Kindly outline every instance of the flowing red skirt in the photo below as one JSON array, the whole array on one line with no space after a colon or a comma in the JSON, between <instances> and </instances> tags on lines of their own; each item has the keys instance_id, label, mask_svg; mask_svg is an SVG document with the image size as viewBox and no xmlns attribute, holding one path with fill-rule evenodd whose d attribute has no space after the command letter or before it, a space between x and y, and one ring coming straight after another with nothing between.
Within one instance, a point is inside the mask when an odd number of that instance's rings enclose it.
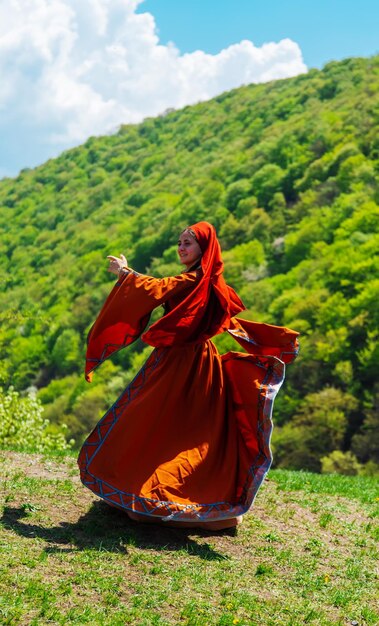
<instances>
[{"instance_id":1,"label":"flowing red skirt","mask_svg":"<svg viewBox=\"0 0 379 626\"><path fill-rule=\"evenodd\" d=\"M199 521L228 519L244 513L249 509L271 462L270 441L272 427L271 416L273 400L284 378L284 362L276 357L229 352L221 357L212 341L155 349L139 373L97 425L84 444L79 456L79 466L83 483L108 503L129 511L164 520Z\"/></svg>"}]
</instances>

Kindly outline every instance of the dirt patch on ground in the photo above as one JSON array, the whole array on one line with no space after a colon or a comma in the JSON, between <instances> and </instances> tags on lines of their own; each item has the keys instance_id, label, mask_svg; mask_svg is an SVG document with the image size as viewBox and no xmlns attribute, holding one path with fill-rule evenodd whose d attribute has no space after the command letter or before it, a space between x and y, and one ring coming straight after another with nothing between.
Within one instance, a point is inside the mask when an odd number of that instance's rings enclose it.
<instances>
[{"instance_id":1,"label":"dirt patch on ground","mask_svg":"<svg viewBox=\"0 0 379 626\"><path fill-rule=\"evenodd\" d=\"M243 545L243 527L254 527L255 541L254 548L272 543L291 549L298 553L304 550L311 534L318 539L331 551L335 550L337 533L340 551L348 550L348 540L344 539L343 527L346 523L358 525L367 520L363 514L346 499L340 499L343 511L333 510L334 531L320 527L320 511L299 505L300 492L286 492L283 501L283 491L277 489L275 482L266 479L250 512L244 516L242 527L235 530L212 532L206 530L171 528L160 525L141 524L131 521L123 511L109 507L81 484L75 458L69 457L51 459L39 454L30 454L6 451L2 452L7 480L21 472L26 476L44 481L59 481L53 489L59 496L55 495L53 499L48 486L33 497L33 504L42 515L44 530L36 530L25 512L22 521L26 534L40 532L47 541L58 548L62 540L65 547L91 543L91 533L105 534L111 525L113 534L128 535L136 533L145 548L160 550L162 545L174 550L184 548L195 553L208 552L209 559L213 550L217 558L239 558L242 552L251 551L251 546ZM23 497L15 492L11 499L14 515L19 515L25 505ZM69 481L73 488L59 489L60 481ZM328 504L328 496L323 498L323 506ZM70 544L70 534L75 538Z\"/></svg>"},{"instance_id":2,"label":"dirt patch on ground","mask_svg":"<svg viewBox=\"0 0 379 626\"><path fill-rule=\"evenodd\" d=\"M11 467L14 472L21 471L28 477L53 480L54 479L59 479L63 480L69 478L75 480L75 477L80 482L76 470L76 461L73 457L53 458L47 458L41 454L32 454L9 451L1 451L1 458L7 462L7 468Z\"/></svg>"}]
</instances>

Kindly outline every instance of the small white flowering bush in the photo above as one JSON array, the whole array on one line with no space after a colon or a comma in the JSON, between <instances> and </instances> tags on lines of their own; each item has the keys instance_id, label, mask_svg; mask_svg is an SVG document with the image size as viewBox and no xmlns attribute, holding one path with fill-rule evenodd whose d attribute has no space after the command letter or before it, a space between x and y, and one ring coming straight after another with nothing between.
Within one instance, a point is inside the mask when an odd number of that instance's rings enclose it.
<instances>
[{"instance_id":1,"label":"small white flowering bush","mask_svg":"<svg viewBox=\"0 0 379 626\"><path fill-rule=\"evenodd\" d=\"M0 387L0 448L18 450L24 450L42 453L50 451L61 451L68 450L72 445L66 441L64 434L66 429L65 425L51 427L49 420L43 418L43 407L34 392L29 392L27 396L22 396L11 387L6 392Z\"/></svg>"}]
</instances>

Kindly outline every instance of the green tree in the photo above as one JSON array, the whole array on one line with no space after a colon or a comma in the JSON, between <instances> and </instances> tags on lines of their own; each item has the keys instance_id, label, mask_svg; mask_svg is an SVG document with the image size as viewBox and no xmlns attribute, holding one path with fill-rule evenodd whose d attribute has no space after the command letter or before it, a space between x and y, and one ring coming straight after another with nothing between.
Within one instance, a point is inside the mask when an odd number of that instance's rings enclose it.
<instances>
[{"instance_id":1,"label":"green tree","mask_svg":"<svg viewBox=\"0 0 379 626\"><path fill-rule=\"evenodd\" d=\"M44 419L42 405L36 397L35 392L31 392L23 397L11 387L6 391L0 388L0 447L5 448L11 448L16 450L40 452L68 450L70 446L65 437L66 427L62 424L58 427L51 427L48 420Z\"/></svg>"},{"instance_id":2,"label":"green tree","mask_svg":"<svg viewBox=\"0 0 379 626\"><path fill-rule=\"evenodd\" d=\"M277 165L268 163L256 172L252 180L252 191L257 198L259 205L268 209L275 193L282 191L282 183L284 179L285 172Z\"/></svg>"},{"instance_id":3,"label":"green tree","mask_svg":"<svg viewBox=\"0 0 379 626\"><path fill-rule=\"evenodd\" d=\"M70 373L76 370L77 364L81 359L81 338L75 330L71 329L64 329L59 335L52 350L52 361L56 369L57 374L61 375Z\"/></svg>"},{"instance_id":4,"label":"green tree","mask_svg":"<svg viewBox=\"0 0 379 626\"><path fill-rule=\"evenodd\" d=\"M230 212L234 212L237 208L240 201L248 197L251 191L251 181L243 179L235 182L230 185L227 190L226 197L226 206Z\"/></svg>"},{"instance_id":5,"label":"green tree","mask_svg":"<svg viewBox=\"0 0 379 626\"><path fill-rule=\"evenodd\" d=\"M274 440L276 462L278 466L293 469L306 469L319 472L321 468L321 459L336 450L340 450L343 446L350 415L356 410L358 404L356 399L350 394L344 393L338 389L330 387L322 389L320 392L308 394L301 403L299 408L291 421L279 429Z\"/></svg>"}]
</instances>

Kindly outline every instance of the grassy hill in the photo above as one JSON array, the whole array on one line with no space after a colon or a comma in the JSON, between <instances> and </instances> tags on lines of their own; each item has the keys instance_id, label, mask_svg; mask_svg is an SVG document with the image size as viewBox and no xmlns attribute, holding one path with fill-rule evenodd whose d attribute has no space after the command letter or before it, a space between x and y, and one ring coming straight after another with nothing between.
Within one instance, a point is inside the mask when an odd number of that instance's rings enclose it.
<instances>
[{"instance_id":1,"label":"grassy hill","mask_svg":"<svg viewBox=\"0 0 379 626\"><path fill-rule=\"evenodd\" d=\"M56 427L64 421L78 444L125 386L147 355L140 343L116 356L99 371L91 387L84 382L82 368L86 333L112 284L104 257L123 252L138 271L161 275L178 273L175 245L180 228L204 218L216 224L223 246L227 280L236 288L248 307L247 317L292 327L302 332L301 355L291 368L276 407L276 462L283 467L302 468L318 471L327 466L356 474L364 465L370 473L378 470L379 458L377 366L379 361L378 332L378 287L379 57L368 59L351 59L290 79L240 88L212 100L130 126L123 126L116 135L89 139L83 146L71 150L35 169L22 171L17 178L0 181L0 264L1 350L0 381L24 393L31 386L36 387L47 417ZM232 344L222 336L216 340L220 349L228 350Z\"/></svg>"},{"instance_id":2,"label":"grassy hill","mask_svg":"<svg viewBox=\"0 0 379 626\"><path fill-rule=\"evenodd\" d=\"M0 463L2 515L0 529L1 544L0 623L6 625L43 626L49 624L120 626L165 626L181 624L191 626L297 626L308 624L315 626L375 626L379 621L379 612L376 597L377 586L379 497L376 482L371 478L340 476L321 476L304 472L272 471L258 495L255 505L236 532L211 533L134 524L122 513L98 500L80 485L74 459L8 452L2 454Z\"/></svg>"}]
</instances>

